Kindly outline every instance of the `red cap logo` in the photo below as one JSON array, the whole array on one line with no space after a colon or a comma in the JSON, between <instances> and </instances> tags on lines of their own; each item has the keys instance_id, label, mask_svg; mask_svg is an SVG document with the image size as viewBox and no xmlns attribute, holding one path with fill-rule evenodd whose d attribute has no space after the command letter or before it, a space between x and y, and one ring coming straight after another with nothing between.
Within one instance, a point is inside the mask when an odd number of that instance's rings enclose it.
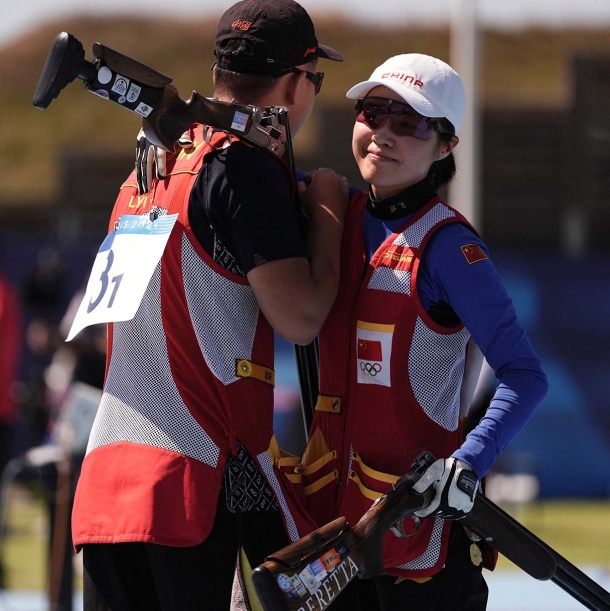
<instances>
[{"instance_id":1,"label":"red cap logo","mask_svg":"<svg viewBox=\"0 0 610 611\"><path fill-rule=\"evenodd\" d=\"M381 78L384 79L389 78L402 80L420 88L424 86L423 82L415 77L404 73L394 72L389 72L382 74Z\"/></svg>"},{"instance_id":2,"label":"red cap logo","mask_svg":"<svg viewBox=\"0 0 610 611\"><path fill-rule=\"evenodd\" d=\"M236 20L231 24L231 28L234 29L238 29L243 31L247 31L253 23L249 21L240 20Z\"/></svg>"},{"instance_id":3,"label":"red cap logo","mask_svg":"<svg viewBox=\"0 0 610 611\"><path fill-rule=\"evenodd\" d=\"M315 46L307 49L303 56L303 57L307 57L310 53L314 53L317 51L317 47Z\"/></svg>"}]
</instances>

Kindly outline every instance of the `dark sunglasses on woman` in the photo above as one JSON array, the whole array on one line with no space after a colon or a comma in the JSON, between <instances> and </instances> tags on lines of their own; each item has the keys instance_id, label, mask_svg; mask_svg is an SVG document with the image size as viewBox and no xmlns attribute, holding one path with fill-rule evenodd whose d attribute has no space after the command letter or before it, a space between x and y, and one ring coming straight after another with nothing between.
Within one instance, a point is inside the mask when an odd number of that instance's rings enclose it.
<instances>
[{"instance_id":1,"label":"dark sunglasses on woman","mask_svg":"<svg viewBox=\"0 0 610 611\"><path fill-rule=\"evenodd\" d=\"M418 113L408 104L391 99L380 97L370 96L357 101L355 106L356 116L356 121L365 124L371 129L375 130L380 128L387 119L391 130L396 136L409 136L424 140L429 140L434 130L440 133L447 132L439 124L438 119L426 117Z\"/></svg>"}]
</instances>

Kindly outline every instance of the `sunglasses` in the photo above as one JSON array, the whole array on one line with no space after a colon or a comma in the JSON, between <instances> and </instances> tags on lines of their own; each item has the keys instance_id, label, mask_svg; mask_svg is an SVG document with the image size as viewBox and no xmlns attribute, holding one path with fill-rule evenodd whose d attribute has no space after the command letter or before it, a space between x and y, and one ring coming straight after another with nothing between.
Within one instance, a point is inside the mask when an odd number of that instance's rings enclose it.
<instances>
[{"instance_id":1,"label":"sunglasses","mask_svg":"<svg viewBox=\"0 0 610 611\"><path fill-rule=\"evenodd\" d=\"M315 72L315 73L303 70L297 68L293 68L291 72L298 73L304 72L305 77L315 85L315 95L319 94L321 89L324 77L324 72Z\"/></svg>"},{"instance_id":2,"label":"sunglasses","mask_svg":"<svg viewBox=\"0 0 610 611\"><path fill-rule=\"evenodd\" d=\"M357 122L366 124L369 128L374 130L379 129L389 118L389 125L392 132L398 136L409 136L424 140L430 140L433 131L446 132L439 125L437 119L426 117L418 113L410 105L391 99L370 96L357 101L355 108Z\"/></svg>"}]
</instances>

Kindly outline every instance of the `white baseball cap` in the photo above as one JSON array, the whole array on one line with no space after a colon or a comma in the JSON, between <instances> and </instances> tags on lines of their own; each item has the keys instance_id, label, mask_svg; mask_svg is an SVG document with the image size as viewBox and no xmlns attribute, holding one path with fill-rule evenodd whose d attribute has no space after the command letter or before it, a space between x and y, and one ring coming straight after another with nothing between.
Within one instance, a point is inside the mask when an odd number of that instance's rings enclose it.
<instances>
[{"instance_id":1,"label":"white baseball cap","mask_svg":"<svg viewBox=\"0 0 610 611\"><path fill-rule=\"evenodd\" d=\"M398 55L390 58L375 70L369 79L354 86L346 94L346 98L357 99L365 97L372 88L382 85L392 90L423 116L429 117L446 118L451 122L457 135L463 122L466 104L465 90L460 76L446 63L436 58L426 55L414 53Z\"/></svg>"}]
</instances>

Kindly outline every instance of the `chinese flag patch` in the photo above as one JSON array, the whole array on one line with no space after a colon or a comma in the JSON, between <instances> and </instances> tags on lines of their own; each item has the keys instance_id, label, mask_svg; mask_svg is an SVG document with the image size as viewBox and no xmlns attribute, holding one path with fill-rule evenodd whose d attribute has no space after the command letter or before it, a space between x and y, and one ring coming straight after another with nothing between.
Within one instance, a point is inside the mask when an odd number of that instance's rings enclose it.
<instances>
[{"instance_id":1,"label":"chinese flag patch","mask_svg":"<svg viewBox=\"0 0 610 611\"><path fill-rule=\"evenodd\" d=\"M359 339L358 343L357 358L359 359L371 361L382 361L382 345L380 341Z\"/></svg>"},{"instance_id":2,"label":"chinese flag patch","mask_svg":"<svg viewBox=\"0 0 610 611\"><path fill-rule=\"evenodd\" d=\"M465 257L469 264L472 264L479 261L484 260L488 258L483 251L479 245L475 244L462 245L461 249Z\"/></svg>"}]
</instances>

